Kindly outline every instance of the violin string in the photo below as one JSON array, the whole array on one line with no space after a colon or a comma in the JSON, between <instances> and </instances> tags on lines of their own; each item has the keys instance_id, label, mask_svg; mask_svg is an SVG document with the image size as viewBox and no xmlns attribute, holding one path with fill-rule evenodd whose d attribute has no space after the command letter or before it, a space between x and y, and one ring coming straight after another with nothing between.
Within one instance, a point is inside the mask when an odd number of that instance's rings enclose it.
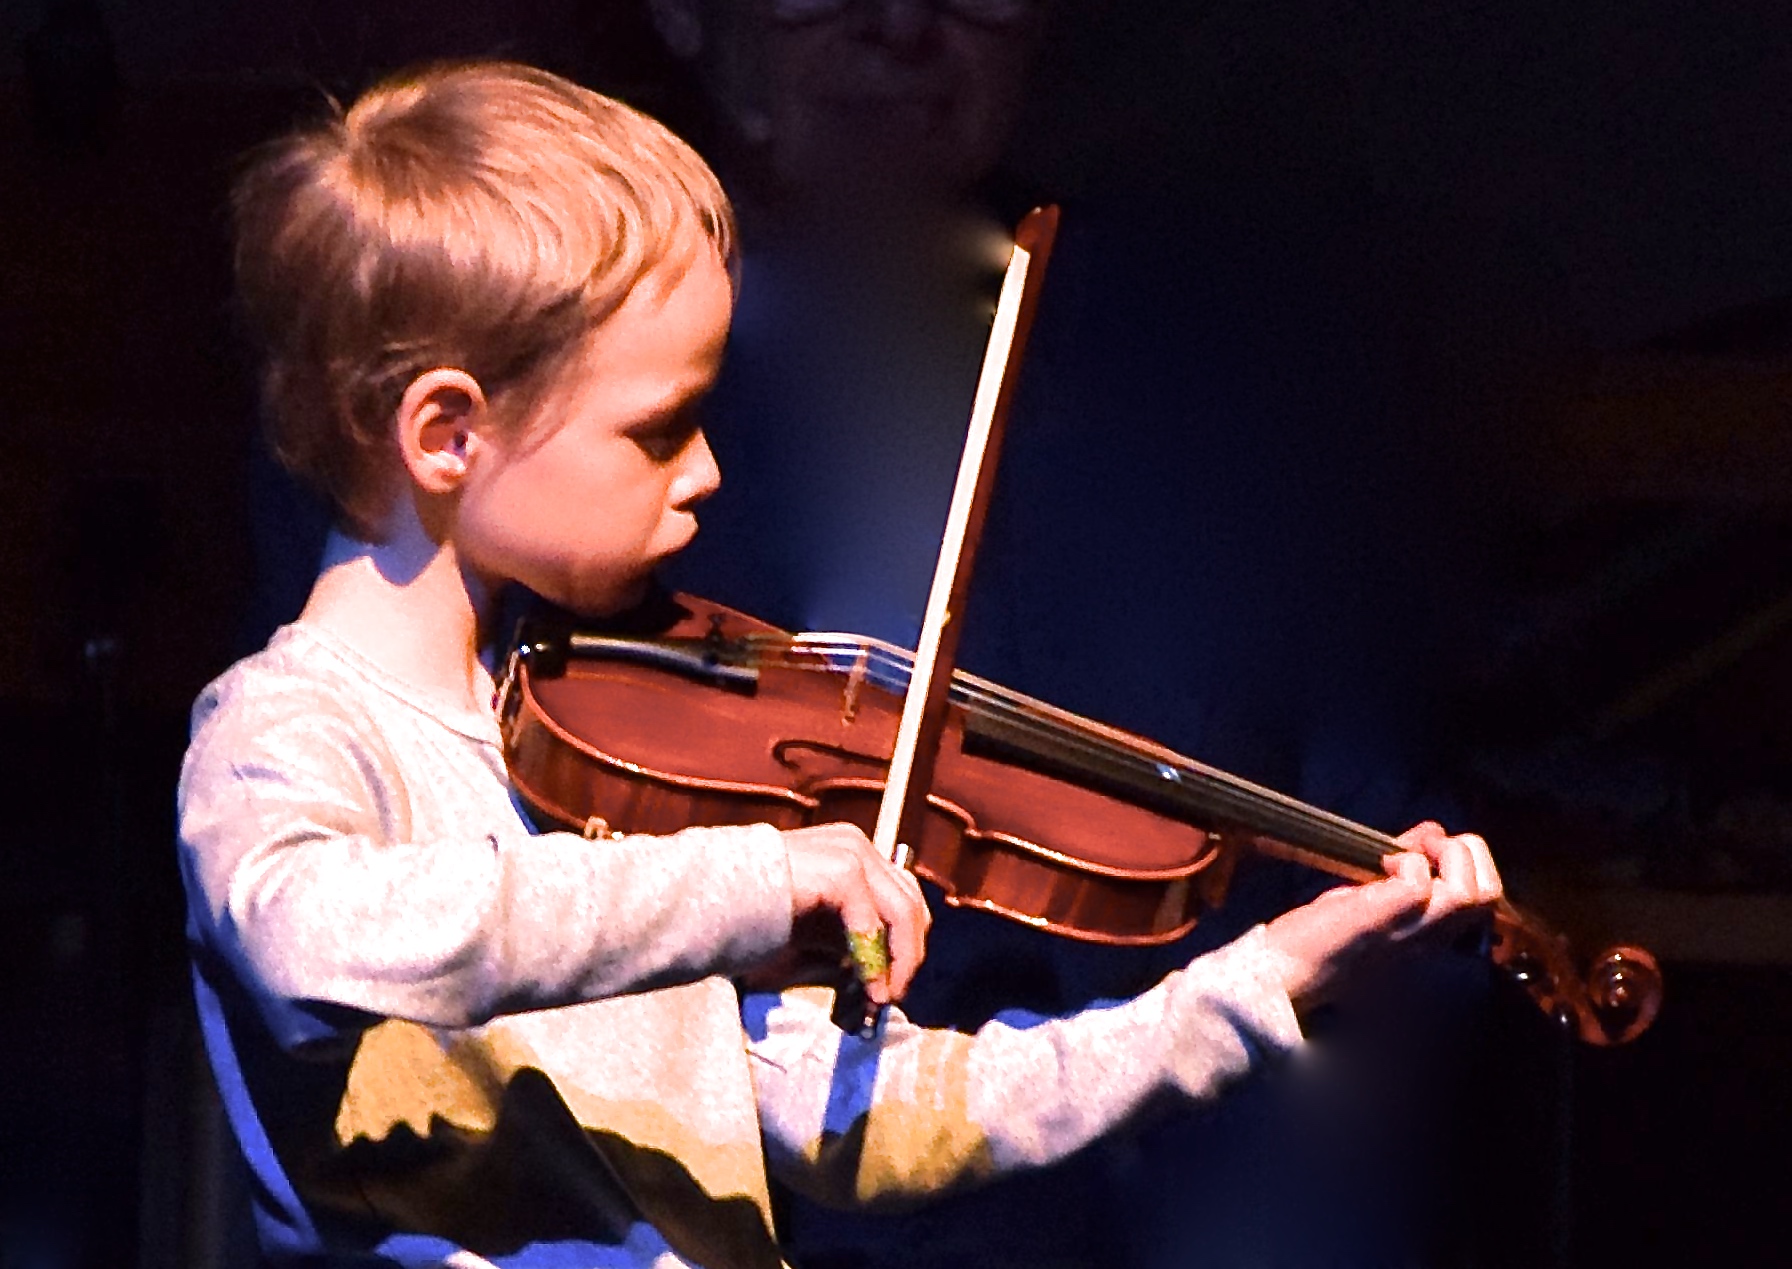
<instances>
[{"instance_id":1,"label":"violin string","mask_svg":"<svg viewBox=\"0 0 1792 1269\"><path fill-rule=\"evenodd\" d=\"M951 685L953 698L972 713L999 721L1006 730L1033 738L1081 761L1085 770L1119 764L1124 773L1150 781L1156 776L1194 799L1189 783L1242 812L1268 809L1286 825L1305 829L1319 836L1297 844L1379 857L1397 849L1388 838L1349 820L1166 751L1168 761L1103 730L1076 715L958 670ZM777 636L764 637L766 644L779 652L794 651L810 654L796 659L811 668L840 672L864 665L867 677L899 695L906 689L910 654L880 642L847 635L804 635L799 642Z\"/></svg>"},{"instance_id":2,"label":"violin string","mask_svg":"<svg viewBox=\"0 0 1792 1269\"><path fill-rule=\"evenodd\" d=\"M1081 746L1086 751L1141 764L1141 769L1155 769L1161 761L1111 737L1089 730L1089 723L1050 705L959 671L954 674L953 698L975 712L994 717L1011 726L1028 728L1038 735ZM895 670L884 679L896 695L905 690L909 662L905 653L875 645L840 638L827 651L857 656L870 651L881 665ZM816 651L818 646L806 639L802 651ZM1186 759L1177 764L1186 768Z\"/></svg>"},{"instance_id":3,"label":"violin string","mask_svg":"<svg viewBox=\"0 0 1792 1269\"><path fill-rule=\"evenodd\" d=\"M954 674L953 698L975 712L998 718L1005 724L1082 747L1085 751L1139 764L1140 770L1156 770L1162 760L1092 729L1089 722L1047 704L959 671ZM893 692L900 694L906 687L905 672L909 665L905 652L834 636L837 642L825 650L857 656L870 651L882 665L896 670L886 680ZM1200 773L1198 766L1178 757L1178 769ZM819 650L806 636L802 651ZM1273 797L1280 797L1267 790L1261 791Z\"/></svg>"},{"instance_id":4,"label":"violin string","mask_svg":"<svg viewBox=\"0 0 1792 1269\"><path fill-rule=\"evenodd\" d=\"M1103 736L1083 734L1022 713L1008 721L1006 725L1043 740L1082 751L1085 769L1116 761L1126 764L1125 773L1166 794L1185 811L1197 811L1270 829L1271 837L1289 837L1290 844L1321 850L1353 864L1371 862L1386 850L1376 836L1358 826L1274 792L1184 760L1172 763L1132 750ZM1264 825L1265 812L1272 823Z\"/></svg>"}]
</instances>

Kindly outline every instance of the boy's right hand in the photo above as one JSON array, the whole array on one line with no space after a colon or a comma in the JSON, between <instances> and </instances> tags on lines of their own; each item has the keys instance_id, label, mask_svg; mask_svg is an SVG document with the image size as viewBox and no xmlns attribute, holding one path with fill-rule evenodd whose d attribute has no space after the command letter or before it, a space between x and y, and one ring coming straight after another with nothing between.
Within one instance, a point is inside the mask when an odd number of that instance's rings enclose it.
<instances>
[{"instance_id":1,"label":"boy's right hand","mask_svg":"<svg viewBox=\"0 0 1792 1269\"><path fill-rule=\"evenodd\" d=\"M865 983L866 997L880 1007L904 996L925 954L925 941L931 918L915 875L879 855L859 827L842 822L783 831L791 869L794 919L820 912L836 913L847 932L873 936L887 931L889 962L887 972Z\"/></svg>"}]
</instances>

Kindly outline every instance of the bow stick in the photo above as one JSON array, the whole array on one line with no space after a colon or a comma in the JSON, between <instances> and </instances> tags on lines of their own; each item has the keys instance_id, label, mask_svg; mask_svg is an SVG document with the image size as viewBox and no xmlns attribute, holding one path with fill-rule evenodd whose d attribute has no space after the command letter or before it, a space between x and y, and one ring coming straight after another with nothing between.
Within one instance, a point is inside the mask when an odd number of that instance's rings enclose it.
<instances>
[{"instance_id":1,"label":"bow stick","mask_svg":"<svg viewBox=\"0 0 1792 1269\"><path fill-rule=\"evenodd\" d=\"M908 843L917 839L946 715L950 685L975 556L995 478L996 463L1058 223L1057 206L1031 210L1017 228L985 354L945 528L872 840L874 848L899 866L908 865ZM887 958L887 948L867 948L855 942L853 955L862 972Z\"/></svg>"}]
</instances>

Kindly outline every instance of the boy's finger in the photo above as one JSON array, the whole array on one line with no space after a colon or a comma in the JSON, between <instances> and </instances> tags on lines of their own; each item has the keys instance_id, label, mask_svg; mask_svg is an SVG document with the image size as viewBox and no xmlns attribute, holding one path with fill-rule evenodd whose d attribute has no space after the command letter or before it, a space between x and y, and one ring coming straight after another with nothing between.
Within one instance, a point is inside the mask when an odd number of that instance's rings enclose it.
<instances>
[{"instance_id":1,"label":"boy's finger","mask_svg":"<svg viewBox=\"0 0 1792 1269\"><path fill-rule=\"evenodd\" d=\"M1462 840L1469 851L1476 878L1477 898L1483 903L1497 902L1503 895L1503 884L1486 841L1477 834L1463 834Z\"/></svg>"},{"instance_id":2,"label":"boy's finger","mask_svg":"<svg viewBox=\"0 0 1792 1269\"><path fill-rule=\"evenodd\" d=\"M1409 925L1422 921L1432 896L1433 884L1430 861L1423 855L1409 850L1383 861L1391 873L1387 879L1363 884L1354 890L1363 918L1364 932L1376 929L1395 929L1403 933Z\"/></svg>"},{"instance_id":3,"label":"boy's finger","mask_svg":"<svg viewBox=\"0 0 1792 1269\"><path fill-rule=\"evenodd\" d=\"M842 890L838 897L838 912L845 930L849 953L856 975L864 986L867 998L880 1006L890 999L888 938L883 917L873 883L862 868L845 878Z\"/></svg>"},{"instance_id":4,"label":"boy's finger","mask_svg":"<svg viewBox=\"0 0 1792 1269\"><path fill-rule=\"evenodd\" d=\"M1418 853L1430 858L1435 858L1437 850L1448 835L1439 823L1428 820L1415 825L1399 835L1394 841L1405 851Z\"/></svg>"},{"instance_id":5,"label":"boy's finger","mask_svg":"<svg viewBox=\"0 0 1792 1269\"><path fill-rule=\"evenodd\" d=\"M1433 875L1432 862L1428 856L1417 851L1408 849L1387 855L1382 858L1383 867L1390 879L1400 879L1412 884L1429 884Z\"/></svg>"},{"instance_id":6,"label":"boy's finger","mask_svg":"<svg viewBox=\"0 0 1792 1269\"><path fill-rule=\"evenodd\" d=\"M1440 883L1445 886L1444 898L1452 909L1467 909L1487 906L1498 901L1504 891L1484 839L1472 834L1464 834L1450 839L1446 854L1440 861Z\"/></svg>"},{"instance_id":7,"label":"boy's finger","mask_svg":"<svg viewBox=\"0 0 1792 1269\"><path fill-rule=\"evenodd\" d=\"M890 987L893 999L900 999L905 994L925 955L925 943L931 917L918 886L905 870L893 869L879 877L880 892L891 951Z\"/></svg>"},{"instance_id":8,"label":"boy's finger","mask_svg":"<svg viewBox=\"0 0 1792 1269\"><path fill-rule=\"evenodd\" d=\"M873 933L847 931L849 953L858 977L862 983L870 983L888 977L890 966L890 954L886 929L880 929Z\"/></svg>"},{"instance_id":9,"label":"boy's finger","mask_svg":"<svg viewBox=\"0 0 1792 1269\"><path fill-rule=\"evenodd\" d=\"M1459 837L1451 837L1441 842L1435 858L1437 873L1432 906L1435 913L1440 915L1474 905L1477 901L1478 883L1472 855L1465 841Z\"/></svg>"}]
</instances>

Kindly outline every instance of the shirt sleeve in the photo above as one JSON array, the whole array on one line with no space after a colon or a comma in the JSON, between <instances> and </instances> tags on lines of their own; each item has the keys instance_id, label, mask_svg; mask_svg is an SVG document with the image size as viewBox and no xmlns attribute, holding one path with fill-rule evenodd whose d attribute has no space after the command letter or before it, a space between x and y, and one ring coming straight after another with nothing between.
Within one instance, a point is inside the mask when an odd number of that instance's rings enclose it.
<instances>
[{"instance_id":1,"label":"shirt sleeve","mask_svg":"<svg viewBox=\"0 0 1792 1269\"><path fill-rule=\"evenodd\" d=\"M1130 1001L1024 1026L996 1020L970 1034L917 1027L892 1008L877 1039L844 1034L829 1022L829 991L805 989L744 1001L757 1096L771 1164L785 1180L819 1200L838 1204L895 1203L1066 1157L1168 1093L1205 1101L1265 1061L1299 1046L1301 1034L1275 952L1261 925L1225 947L1209 953Z\"/></svg>"},{"instance_id":2,"label":"shirt sleeve","mask_svg":"<svg viewBox=\"0 0 1792 1269\"><path fill-rule=\"evenodd\" d=\"M203 957L221 958L254 995L278 1042L290 1048L364 1026L372 1014L447 1028L477 1025L499 1015L577 1002L739 971L787 942L791 915L790 864L780 835L767 825L692 830L665 837L590 842L566 833L532 834L518 817L420 841L411 836L407 795L373 727L322 702L295 701L202 722L183 768L179 802L182 860L194 938Z\"/></svg>"}]
</instances>

